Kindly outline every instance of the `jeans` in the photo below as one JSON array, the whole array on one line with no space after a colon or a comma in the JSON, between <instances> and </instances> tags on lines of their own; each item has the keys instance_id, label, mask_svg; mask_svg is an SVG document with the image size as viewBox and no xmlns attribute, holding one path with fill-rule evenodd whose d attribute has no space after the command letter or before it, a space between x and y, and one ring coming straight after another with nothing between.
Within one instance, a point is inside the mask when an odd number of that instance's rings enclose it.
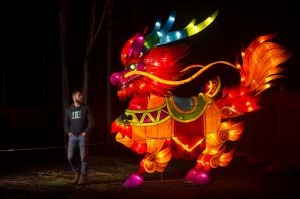
<instances>
[{"instance_id":1,"label":"jeans","mask_svg":"<svg viewBox=\"0 0 300 199\"><path fill-rule=\"evenodd\" d=\"M79 170L79 166L80 164L80 175L87 175L87 166L88 150L88 146L89 140L87 135L85 136L79 136L71 135L70 137L69 135L68 150L68 161L70 165L73 172L78 172ZM79 164L78 163L76 160L78 159L77 153L79 148L80 155L80 159L81 163Z\"/></svg>"}]
</instances>

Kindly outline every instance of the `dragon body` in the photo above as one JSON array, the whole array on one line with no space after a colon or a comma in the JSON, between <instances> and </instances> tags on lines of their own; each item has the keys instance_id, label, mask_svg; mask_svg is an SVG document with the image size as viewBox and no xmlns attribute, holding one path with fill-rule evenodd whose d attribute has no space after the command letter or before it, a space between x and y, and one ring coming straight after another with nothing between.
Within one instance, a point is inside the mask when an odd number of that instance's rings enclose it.
<instances>
[{"instance_id":1,"label":"dragon body","mask_svg":"<svg viewBox=\"0 0 300 199\"><path fill-rule=\"evenodd\" d=\"M198 64L187 66L179 62L188 55L188 48L181 46L169 45L174 42L196 34L211 24L217 16L217 11L201 23L197 24L192 20L184 29L170 32L172 26L175 19L175 12L172 12L165 25L161 28L161 22L157 21L152 32L137 33L127 41L122 50L121 59L125 69L121 72L113 73L110 78L111 83L118 88L118 95L120 99L130 99L128 107L112 124L112 133L116 133L116 140L139 154L146 154L140 163L139 170L130 175L124 184L127 188L136 187L143 184L143 173L163 172L172 158L182 158L188 160L195 160L195 166L186 174L186 180L191 181L196 184L206 184L210 182L210 169L222 166L227 166L234 157L234 150L228 147L225 143L237 141L242 134L245 124L235 119L240 116L261 108L258 104L261 93L272 86L270 82L281 77L282 68L278 66L287 60L289 56L281 45L270 41L274 35L267 35L256 38L241 54L241 64L238 60L235 64L224 61L217 61L204 66ZM208 71L222 66L238 75L239 83L233 86L222 85L222 74L217 72L203 85L199 85L200 90L197 95L186 97L175 96L172 91L182 85L189 85L193 79L206 77Z\"/></svg>"}]
</instances>

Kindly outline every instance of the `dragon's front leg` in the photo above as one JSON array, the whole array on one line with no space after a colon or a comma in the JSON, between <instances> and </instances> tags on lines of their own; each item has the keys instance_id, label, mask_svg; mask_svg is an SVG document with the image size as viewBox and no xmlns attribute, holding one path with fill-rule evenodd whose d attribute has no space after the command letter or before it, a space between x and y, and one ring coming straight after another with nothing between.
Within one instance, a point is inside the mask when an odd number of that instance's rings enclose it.
<instances>
[{"instance_id":1,"label":"dragon's front leg","mask_svg":"<svg viewBox=\"0 0 300 199\"><path fill-rule=\"evenodd\" d=\"M130 188L134 188L139 186L143 184L144 180L143 174L144 172L139 170L138 172L135 172L130 175L126 180L123 185L125 186L123 187Z\"/></svg>"},{"instance_id":2,"label":"dragon's front leg","mask_svg":"<svg viewBox=\"0 0 300 199\"><path fill-rule=\"evenodd\" d=\"M171 148L169 144L165 144L162 150L161 150L157 153L147 153L143 159L140 163L140 167L138 171L131 174L126 180L124 184L125 188L134 188L139 186L143 184L144 180L143 174L146 172L149 173L159 172L163 172L164 170L171 158Z\"/></svg>"},{"instance_id":3,"label":"dragon's front leg","mask_svg":"<svg viewBox=\"0 0 300 199\"><path fill-rule=\"evenodd\" d=\"M172 121L168 120L167 122L157 125L149 126L133 126L128 122L126 117L120 117L112 123L112 133L117 133L115 138L117 142L119 142L139 154L147 153L140 163L140 167L138 171L131 174L127 179L123 185L127 188L132 188L140 186L144 181L143 175L145 172L149 173L158 172L162 172L168 164L171 158L171 143L169 138L171 133L168 134L163 131L158 131L158 129L168 129L166 132L172 132L172 131L167 128L171 128L170 122Z\"/></svg>"}]
</instances>

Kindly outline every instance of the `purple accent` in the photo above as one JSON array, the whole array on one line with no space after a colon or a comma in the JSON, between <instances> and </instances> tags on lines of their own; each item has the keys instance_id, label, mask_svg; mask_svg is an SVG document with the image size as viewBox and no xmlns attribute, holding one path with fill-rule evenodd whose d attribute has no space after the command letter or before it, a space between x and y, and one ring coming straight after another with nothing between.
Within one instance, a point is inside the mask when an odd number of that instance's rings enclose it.
<instances>
[{"instance_id":1,"label":"purple accent","mask_svg":"<svg viewBox=\"0 0 300 199\"><path fill-rule=\"evenodd\" d=\"M198 169L194 168L190 170L187 174L185 178L185 180L190 181L194 181L194 180L197 176L197 174L201 171Z\"/></svg>"},{"instance_id":2,"label":"purple accent","mask_svg":"<svg viewBox=\"0 0 300 199\"><path fill-rule=\"evenodd\" d=\"M165 112L161 111L160 117L159 120L162 120L168 116L169 114ZM154 122L148 117L150 116L146 115L145 116L143 123L150 123ZM158 112L159 111L152 111L154 112L149 112L154 119L155 120L156 120ZM141 122L141 119L144 113L135 113L136 116L139 122ZM167 109L168 108L164 107L163 110Z\"/></svg>"},{"instance_id":3,"label":"purple accent","mask_svg":"<svg viewBox=\"0 0 300 199\"><path fill-rule=\"evenodd\" d=\"M194 169L191 169L188 173L185 178L188 181L192 181L194 184L205 185L210 183L211 179L208 171L196 169L197 168L192 168Z\"/></svg>"},{"instance_id":4,"label":"purple accent","mask_svg":"<svg viewBox=\"0 0 300 199\"><path fill-rule=\"evenodd\" d=\"M138 121L140 121L143 114L144 113L135 113L136 117L137 117Z\"/></svg>"},{"instance_id":5,"label":"purple accent","mask_svg":"<svg viewBox=\"0 0 300 199\"><path fill-rule=\"evenodd\" d=\"M122 83L123 83L125 79L122 73L116 72L117 73L113 73L110 77L110 81L112 85L117 87L120 88Z\"/></svg>"},{"instance_id":6,"label":"purple accent","mask_svg":"<svg viewBox=\"0 0 300 199\"><path fill-rule=\"evenodd\" d=\"M143 62L139 62L137 66L136 67L137 70L140 71L146 71L146 67L144 63L143 65Z\"/></svg>"},{"instance_id":7,"label":"purple accent","mask_svg":"<svg viewBox=\"0 0 300 199\"><path fill-rule=\"evenodd\" d=\"M150 112L151 116L155 119L153 120L156 120L158 111L153 111L155 112Z\"/></svg>"},{"instance_id":8,"label":"purple accent","mask_svg":"<svg viewBox=\"0 0 300 199\"><path fill-rule=\"evenodd\" d=\"M146 115L144 120L143 123L152 123L152 122L148 115Z\"/></svg>"},{"instance_id":9,"label":"purple accent","mask_svg":"<svg viewBox=\"0 0 300 199\"><path fill-rule=\"evenodd\" d=\"M197 176L193 181L193 183L201 185L206 185L210 183L211 179L211 178L208 171L202 170L197 174Z\"/></svg>"},{"instance_id":10,"label":"purple accent","mask_svg":"<svg viewBox=\"0 0 300 199\"><path fill-rule=\"evenodd\" d=\"M119 89L123 89L127 87L127 85L131 82L136 78L138 77L138 75L134 75L127 78L124 77L126 73L130 72L132 70L127 69L121 72L117 72L113 73L110 77L110 83L114 86L115 86Z\"/></svg>"},{"instance_id":11,"label":"purple accent","mask_svg":"<svg viewBox=\"0 0 300 199\"><path fill-rule=\"evenodd\" d=\"M130 175L127 179L124 184L123 184L125 188L134 188L139 186L143 184L144 180L144 177L143 176L138 174L139 173L134 173Z\"/></svg>"},{"instance_id":12,"label":"purple accent","mask_svg":"<svg viewBox=\"0 0 300 199\"><path fill-rule=\"evenodd\" d=\"M144 37L141 35L139 35L139 37L138 35L132 44L129 50L128 51L127 56L127 60L134 58L138 58L139 54L143 51L144 47Z\"/></svg>"},{"instance_id":13,"label":"purple accent","mask_svg":"<svg viewBox=\"0 0 300 199\"><path fill-rule=\"evenodd\" d=\"M166 112L162 111L161 110L160 119L161 120L167 117L168 115ZM163 110L164 110L164 109L163 108Z\"/></svg>"}]
</instances>

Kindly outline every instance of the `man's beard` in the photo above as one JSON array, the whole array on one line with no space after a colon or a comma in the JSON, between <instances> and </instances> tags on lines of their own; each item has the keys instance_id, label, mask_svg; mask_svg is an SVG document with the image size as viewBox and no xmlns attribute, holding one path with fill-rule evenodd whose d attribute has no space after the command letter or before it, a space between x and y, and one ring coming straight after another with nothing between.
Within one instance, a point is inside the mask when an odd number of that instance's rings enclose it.
<instances>
[{"instance_id":1,"label":"man's beard","mask_svg":"<svg viewBox=\"0 0 300 199\"><path fill-rule=\"evenodd\" d=\"M81 104L83 102L81 100L77 99L75 99L75 101L77 104Z\"/></svg>"}]
</instances>

